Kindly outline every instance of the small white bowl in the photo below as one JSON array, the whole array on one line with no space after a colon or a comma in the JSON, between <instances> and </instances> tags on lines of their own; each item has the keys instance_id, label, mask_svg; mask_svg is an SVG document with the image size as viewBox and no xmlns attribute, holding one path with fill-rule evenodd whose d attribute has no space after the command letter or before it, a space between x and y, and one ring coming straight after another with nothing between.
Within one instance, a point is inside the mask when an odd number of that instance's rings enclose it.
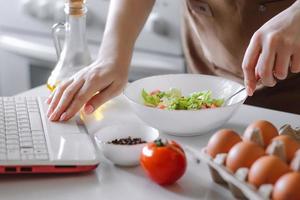
<instances>
[{"instance_id":1,"label":"small white bowl","mask_svg":"<svg viewBox=\"0 0 300 200\"><path fill-rule=\"evenodd\" d=\"M233 97L227 106L212 109L194 110L164 110L143 105L143 101L141 97L142 88L148 91L158 90L165 91L171 88L179 88L184 96L188 95L193 92L206 91L212 91L213 98L225 98L230 96L243 87L241 84L224 78L213 76L193 74L179 74L175 75L162 75L145 78L136 81L128 85L125 90L124 93L131 105L136 115L149 125L159 130L169 134L180 136L186 136L199 135L222 126L234 113L245 100L247 96L246 92L244 91Z\"/></svg>"},{"instance_id":2,"label":"small white bowl","mask_svg":"<svg viewBox=\"0 0 300 200\"><path fill-rule=\"evenodd\" d=\"M127 145L109 144L112 140L117 139L130 137L135 138L140 138L147 142L151 142L155 140L159 137L159 132L155 129L146 125L139 123L126 122L105 127L101 129L96 133L95 138L98 145L104 156L115 164L121 166L135 166L139 164L139 161L142 150L146 143L133 145Z\"/></svg>"}]
</instances>

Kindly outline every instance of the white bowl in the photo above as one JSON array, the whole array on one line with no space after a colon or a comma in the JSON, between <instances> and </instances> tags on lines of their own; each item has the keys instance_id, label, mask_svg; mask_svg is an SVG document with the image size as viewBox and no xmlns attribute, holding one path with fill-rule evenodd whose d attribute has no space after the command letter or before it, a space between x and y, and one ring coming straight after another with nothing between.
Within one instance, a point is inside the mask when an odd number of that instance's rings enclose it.
<instances>
[{"instance_id":1,"label":"white bowl","mask_svg":"<svg viewBox=\"0 0 300 200\"><path fill-rule=\"evenodd\" d=\"M101 129L96 133L95 138L98 145L104 156L115 164L122 166L135 166L139 164L139 160L142 150L146 143L133 145L123 145L113 144L107 143L115 139L125 138L129 137L136 138L140 138L147 142L151 142L158 138L159 134L157 130L151 127L144 125L140 123L130 123L132 122L127 123L123 122L123 123L113 125L105 127Z\"/></svg>"},{"instance_id":2,"label":"white bowl","mask_svg":"<svg viewBox=\"0 0 300 200\"><path fill-rule=\"evenodd\" d=\"M245 100L247 96L246 92L244 91L240 93L230 100L227 106L212 109L194 110L174 110L172 111L144 106L141 94L142 89L148 91L159 90L164 91L173 88L177 88L181 90L183 95L188 95L193 92L205 91L210 90L214 98L225 98L230 96L243 87L244 86L236 82L219 77L213 76L193 74L177 74L175 75L162 75L149 77L135 81L127 86L124 92L132 107L137 116L149 125L169 134L180 136L185 136L200 135L223 125L234 113Z\"/></svg>"}]
</instances>

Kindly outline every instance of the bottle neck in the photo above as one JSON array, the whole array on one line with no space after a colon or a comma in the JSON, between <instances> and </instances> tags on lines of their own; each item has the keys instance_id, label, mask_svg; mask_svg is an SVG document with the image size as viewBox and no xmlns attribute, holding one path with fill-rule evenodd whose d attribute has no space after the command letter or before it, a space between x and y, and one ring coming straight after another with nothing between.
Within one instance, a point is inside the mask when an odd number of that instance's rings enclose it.
<instances>
[{"instance_id":1,"label":"bottle neck","mask_svg":"<svg viewBox=\"0 0 300 200\"><path fill-rule=\"evenodd\" d=\"M76 49L84 48L87 46L86 35L86 15L84 14L80 16L68 15L67 14L66 25L66 39L68 44L72 46L75 45Z\"/></svg>"}]
</instances>

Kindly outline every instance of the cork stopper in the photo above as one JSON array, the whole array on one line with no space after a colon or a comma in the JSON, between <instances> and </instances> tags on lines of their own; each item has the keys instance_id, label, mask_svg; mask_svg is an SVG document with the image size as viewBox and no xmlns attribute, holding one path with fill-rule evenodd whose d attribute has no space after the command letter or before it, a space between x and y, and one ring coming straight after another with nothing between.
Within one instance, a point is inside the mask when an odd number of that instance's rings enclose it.
<instances>
[{"instance_id":1,"label":"cork stopper","mask_svg":"<svg viewBox=\"0 0 300 200\"><path fill-rule=\"evenodd\" d=\"M66 3L65 8L66 13L73 16L81 16L85 14L86 12L86 5L85 7L86 0L65 0Z\"/></svg>"},{"instance_id":2,"label":"cork stopper","mask_svg":"<svg viewBox=\"0 0 300 200\"><path fill-rule=\"evenodd\" d=\"M85 0L66 0L69 1L71 3L85 3Z\"/></svg>"}]
</instances>

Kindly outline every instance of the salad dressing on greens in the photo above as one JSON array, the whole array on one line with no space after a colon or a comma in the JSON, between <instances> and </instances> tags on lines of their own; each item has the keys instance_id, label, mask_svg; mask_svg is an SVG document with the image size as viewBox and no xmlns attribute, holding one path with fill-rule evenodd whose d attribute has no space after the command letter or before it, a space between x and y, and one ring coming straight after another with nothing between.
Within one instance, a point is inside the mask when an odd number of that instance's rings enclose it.
<instances>
[{"instance_id":1,"label":"salad dressing on greens","mask_svg":"<svg viewBox=\"0 0 300 200\"><path fill-rule=\"evenodd\" d=\"M183 96L180 90L176 88L172 88L171 90L165 91L156 90L151 92L150 93L143 89L141 93L144 103L146 106L169 110L197 110L211 108L220 107L224 104L224 99L220 98L219 99L213 98L212 97L212 92L210 91L194 92L187 96Z\"/></svg>"}]
</instances>

